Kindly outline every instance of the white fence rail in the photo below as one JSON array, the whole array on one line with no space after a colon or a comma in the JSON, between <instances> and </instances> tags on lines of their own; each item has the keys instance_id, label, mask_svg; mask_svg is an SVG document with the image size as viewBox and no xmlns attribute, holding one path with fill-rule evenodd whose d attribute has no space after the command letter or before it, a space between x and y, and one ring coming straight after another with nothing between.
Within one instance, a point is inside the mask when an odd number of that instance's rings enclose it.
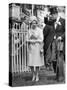
<instances>
[{"instance_id":1,"label":"white fence rail","mask_svg":"<svg viewBox=\"0 0 67 90\"><path fill-rule=\"evenodd\" d=\"M11 63L9 64L13 65L11 67L11 72L14 73L18 73L16 72L20 73L23 72L30 71L30 69L27 65L28 57L28 43L26 43L26 37L28 30L23 29L25 30L18 29L20 30L14 28L14 29L11 30L11 39L12 37L11 42L12 45L11 46L12 51L11 49Z\"/></svg>"},{"instance_id":2,"label":"white fence rail","mask_svg":"<svg viewBox=\"0 0 67 90\"><path fill-rule=\"evenodd\" d=\"M28 32L16 32L12 33L12 73L15 72L16 73L17 72L30 71L29 66L28 68L27 63L28 59L27 61L28 57L28 49L27 51L28 47L28 43L26 43L25 38L25 37L27 33Z\"/></svg>"}]
</instances>

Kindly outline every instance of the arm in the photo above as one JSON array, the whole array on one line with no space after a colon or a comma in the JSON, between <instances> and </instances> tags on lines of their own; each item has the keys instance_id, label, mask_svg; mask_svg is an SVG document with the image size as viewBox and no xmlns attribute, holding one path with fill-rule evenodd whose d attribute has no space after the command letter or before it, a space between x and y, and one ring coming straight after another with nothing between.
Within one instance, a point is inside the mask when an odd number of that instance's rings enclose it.
<instances>
[{"instance_id":1,"label":"arm","mask_svg":"<svg viewBox=\"0 0 67 90\"><path fill-rule=\"evenodd\" d=\"M47 25L46 25L43 30L43 37L46 38L48 34L49 29L48 31L49 26Z\"/></svg>"}]
</instances>

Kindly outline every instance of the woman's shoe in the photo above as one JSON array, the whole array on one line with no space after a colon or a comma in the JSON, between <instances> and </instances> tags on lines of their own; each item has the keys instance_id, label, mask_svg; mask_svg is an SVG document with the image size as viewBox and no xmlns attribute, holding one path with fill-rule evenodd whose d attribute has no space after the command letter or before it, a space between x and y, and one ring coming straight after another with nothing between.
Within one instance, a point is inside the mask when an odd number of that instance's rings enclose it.
<instances>
[{"instance_id":1,"label":"woman's shoe","mask_svg":"<svg viewBox=\"0 0 67 90\"><path fill-rule=\"evenodd\" d=\"M33 75L32 81L36 80L35 79L35 75Z\"/></svg>"},{"instance_id":2,"label":"woman's shoe","mask_svg":"<svg viewBox=\"0 0 67 90\"><path fill-rule=\"evenodd\" d=\"M36 77L36 82L40 81L39 80L39 77L37 75Z\"/></svg>"}]
</instances>

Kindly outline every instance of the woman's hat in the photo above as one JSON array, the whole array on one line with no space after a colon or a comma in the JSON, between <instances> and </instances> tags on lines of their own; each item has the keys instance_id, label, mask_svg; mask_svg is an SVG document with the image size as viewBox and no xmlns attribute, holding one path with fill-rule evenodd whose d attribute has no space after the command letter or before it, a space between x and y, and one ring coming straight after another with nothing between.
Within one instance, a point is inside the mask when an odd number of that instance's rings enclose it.
<instances>
[{"instance_id":1,"label":"woman's hat","mask_svg":"<svg viewBox=\"0 0 67 90\"><path fill-rule=\"evenodd\" d=\"M37 20L36 16L30 16L29 21L29 23L33 23L31 22L35 21L37 22Z\"/></svg>"}]
</instances>

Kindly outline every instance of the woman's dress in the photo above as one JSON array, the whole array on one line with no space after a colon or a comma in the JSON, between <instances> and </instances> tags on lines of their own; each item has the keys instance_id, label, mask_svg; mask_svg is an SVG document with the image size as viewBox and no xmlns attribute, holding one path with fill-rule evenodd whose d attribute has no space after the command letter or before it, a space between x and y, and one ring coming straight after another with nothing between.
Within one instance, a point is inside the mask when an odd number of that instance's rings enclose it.
<instances>
[{"instance_id":1,"label":"woman's dress","mask_svg":"<svg viewBox=\"0 0 67 90\"><path fill-rule=\"evenodd\" d=\"M30 29L28 35L29 36L28 39L29 39L28 46L28 56L29 54L28 62L28 66L43 66L44 64L44 60L43 60L40 52L42 47L41 48L43 41L43 33L41 29L37 27L35 30ZM32 40L32 42L29 41ZM35 42L33 42L34 40ZM36 42L36 41L37 41L38 42Z\"/></svg>"}]
</instances>

